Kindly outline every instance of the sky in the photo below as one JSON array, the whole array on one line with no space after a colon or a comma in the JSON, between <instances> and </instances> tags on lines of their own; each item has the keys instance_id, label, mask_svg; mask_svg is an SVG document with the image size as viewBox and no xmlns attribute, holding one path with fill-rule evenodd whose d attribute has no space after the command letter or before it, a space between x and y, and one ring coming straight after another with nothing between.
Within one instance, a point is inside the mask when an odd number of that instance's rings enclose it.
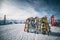
<instances>
[{"instance_id":1,"label":"sky","mask_svg":"<svg viewBox=\"0 0 60 40\"><path fill-rule=\"evenodd\" d=\"M3 16L6 15L7 19L15 19L19 20L28 18L29 17L37 17L35 16L40 17L47 16L50 20L50 18L53 14L55 17L55 19L60 19L60 0L0 0L0 19L3 19Z\"/></svg>"}]
</instances>

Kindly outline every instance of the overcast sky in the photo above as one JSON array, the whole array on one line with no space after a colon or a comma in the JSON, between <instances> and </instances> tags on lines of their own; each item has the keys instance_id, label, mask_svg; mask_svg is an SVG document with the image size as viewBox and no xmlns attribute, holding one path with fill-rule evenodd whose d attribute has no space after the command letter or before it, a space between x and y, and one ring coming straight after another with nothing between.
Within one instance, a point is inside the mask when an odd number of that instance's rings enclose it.
<instances>
[{"instance_id":1,"label":"overcast sky","mask_svg":"<svg viewBox=\"0 0 60 40\"><path fill-rule=\"evenodd\" d=\"M32 16L33 17L38 16L39 17L48 16L49 19L52 15L54 15L56 19L60 18L60 1L58 0L0 0L0 19L3 19L3 15L6 15L7 17L7 19L16 19L20 20L21 19L25 19Z\"/></svg>"}]
</instances>

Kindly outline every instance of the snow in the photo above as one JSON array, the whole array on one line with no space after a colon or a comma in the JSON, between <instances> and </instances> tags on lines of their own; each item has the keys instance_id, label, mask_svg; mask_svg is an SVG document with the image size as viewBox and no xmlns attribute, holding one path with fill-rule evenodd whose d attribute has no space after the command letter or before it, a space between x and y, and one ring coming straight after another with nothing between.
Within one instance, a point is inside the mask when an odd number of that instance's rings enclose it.
<instances>
[{"instance_id":1,"label":"snow","mask_svg":"<svg viewBox=\"0 0 60 40\"><path fill-rule=\"evenodd\" d=\"M48 35L50 36L41 34L30 33L24 32L24 24L11 24L13 25L8 25L0 26L0 40L60 40L60 36L56 35L55 36L53 32L53 35ZM56 27L51 27L51 31L54 32L58 32L55 34L60 33L60 28Z\"/></svg>"}]
</instances>

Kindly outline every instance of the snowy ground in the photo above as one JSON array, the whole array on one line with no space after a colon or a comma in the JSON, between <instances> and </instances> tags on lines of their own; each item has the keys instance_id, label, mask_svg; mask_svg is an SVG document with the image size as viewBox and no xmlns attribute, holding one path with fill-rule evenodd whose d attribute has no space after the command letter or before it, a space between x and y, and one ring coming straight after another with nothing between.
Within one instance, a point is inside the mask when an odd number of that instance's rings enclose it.
<instances>
[{"instance_id":1,"label":"snowy ground","mask_svg":"<svg viewBox=\"0 0 60 40\"><path fill-rule=\"evenodd\" d=\"M0 26L0 40L60 40L60 28L56 27L51 27L51 31L52 31L50 35L49 36L47 35L40 34L28 33L24 32L24 24L13 24L11 25L6 25Z\"/></svg>"}]
</instances>

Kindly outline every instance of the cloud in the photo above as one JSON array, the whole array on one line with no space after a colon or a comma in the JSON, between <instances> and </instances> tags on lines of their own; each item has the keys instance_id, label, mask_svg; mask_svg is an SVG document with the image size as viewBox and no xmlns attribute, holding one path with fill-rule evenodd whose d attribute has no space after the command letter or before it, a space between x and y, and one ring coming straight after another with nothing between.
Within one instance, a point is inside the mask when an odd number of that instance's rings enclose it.
<instances>
[{"instance_id":1,"label":"cloud","mask_svg":"<svg viewBox=\"0 0 60 40\"><path fill-rule=\"evenodd\" d=\"M25 19L25 18L33 16L33 17L39 14L33 10L33 9L29 7L29 8L23 10L23 9L16 8L15 6L6 4L3 4L2 8L1 9L1 13L3 13L3 15L7 15L7 19Z\"/></svg>"},{"instance_id":2,"label":"cloud","mask_svg":"<svg viewBox=\"0 0 60 40\"><path fill-rule=\"evenodd\" d=\"M35 8L29 5L24 5L26 6L22 5L18 6L21 8L15 7L17 6L10 4L12 3L6 4L8 3L3 3L1 10L1 12L3 15L7 15L7 19L16 19L20 20L25 19L29 17L34 17L39 16L37 17L42 17L46 15L48 15L45 11L41 12L38 12L34 9Z\"/></svg>"}]
</instances>

